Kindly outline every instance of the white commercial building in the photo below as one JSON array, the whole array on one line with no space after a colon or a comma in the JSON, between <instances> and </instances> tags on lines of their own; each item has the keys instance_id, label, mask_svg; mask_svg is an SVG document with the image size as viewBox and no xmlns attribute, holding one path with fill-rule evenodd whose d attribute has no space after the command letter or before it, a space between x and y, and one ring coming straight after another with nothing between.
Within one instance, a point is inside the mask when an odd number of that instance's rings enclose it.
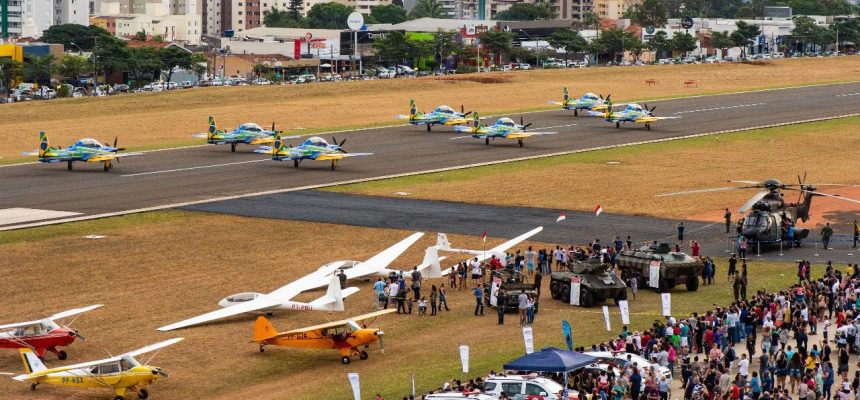
<instances>
[{"instance_id":1,"label":"white commercial building","mask_svg":"<svg viewBox=\"0 0 860 400\"><path fill-rule=\"evenodd\" d=\"M88 26L89 8L88 0L8 0L8 11L9 33L14 36L27 37L40 37L41 33L53 25L70 23Z\"/></svg>"},{"instance_id":2,"label":"white commercial building","mask_svg":"<svg viewBox=\"0 0 860 400\"><path fill-rule=\"evenodd\" d=\"M102 1L100 12L95 18L112 18L116 21L115 33L116 37L131 37L141 31L151 35L161 35L165 41L182 43L195 45L200 43L200 38L202 31L202 22L200 14L177 15L168 13L171 6L165 2L148 2L144 4L145 14L124 14L120 12L123 8L122 3L115 1Z\"/></svg>"}]
</instances>

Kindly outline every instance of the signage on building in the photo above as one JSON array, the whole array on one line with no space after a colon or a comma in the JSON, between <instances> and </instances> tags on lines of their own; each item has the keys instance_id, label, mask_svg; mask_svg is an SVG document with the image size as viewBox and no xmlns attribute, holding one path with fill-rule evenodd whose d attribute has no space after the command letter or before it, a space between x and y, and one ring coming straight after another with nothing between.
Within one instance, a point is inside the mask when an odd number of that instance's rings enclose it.
<instances>
[{"instance_id":1,"label":"signage on building","mask_svg":"<svg viewBox=\"0 0 860 400\"><path fill-rule=\"evenodd\" d=\"M681 26L685 29L689 29L693 27L694 23L693 18L688 16L687 17L683 17L681 21Z\"/></svg>"}]
</instances>

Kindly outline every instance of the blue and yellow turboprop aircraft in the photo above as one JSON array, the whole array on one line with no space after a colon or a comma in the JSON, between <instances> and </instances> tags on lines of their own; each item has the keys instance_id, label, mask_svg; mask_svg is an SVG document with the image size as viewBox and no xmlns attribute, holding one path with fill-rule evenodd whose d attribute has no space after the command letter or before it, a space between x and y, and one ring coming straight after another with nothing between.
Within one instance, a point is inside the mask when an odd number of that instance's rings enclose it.
<instances>
[{"instance_id":1,"label":"blue and yellow turboprop aircraft","mask_svg":"<svg viewBox=\"0 0 860 400\"><path fill-rule=\"evenodd\" d=\"M627 122L631 122L635 124L644 124L647 130L651 130L651 123L661 120L670 119L676 119L681 117L659 117L652 115L656 106L648 109L646 103L644 108L638 104L634 103L629 103L622 110L614 111L610 100L604 112L590 112L590 116L602 116L608 122L614 122L617 129L620 128L621 124Z\"/></svg>"},{"instance_id":2,"label":"blue and yellow turboprop aircraft","mask_svg":"<svg viewBox=\"0 0 860 400\"><path fill-rule=\"evenodd\" d=\"M112 161L121 157L141 155L143 153L118 153L125 149L117 147L117 139L115 138L113 146L105 145L92 138L84 138L79 140L69 147L65 148L51 146L47 136L43 130L39 135L40 144L38 150L31 152L25 152L24 155L34 155L38 156L38 161L45 163L55 163L66 162L69 170L73 170L73 162L101 162L106 173L112 168Z\"/></svg>"},{"instance_id":3,"label":"blue and yellow turboprop aircraft","mask_svg":"<svg viewBox=\"0 0 860 400\"><path fill-rule=\"evenodd\" d=\"M231 148L231 152L235 152L237 144L260 145L270 144L274 142L275 128L275 124L273 121L271 130L266 130L254 123L246 123L231 131L226 132L218 129L213 116L208 116L209 125L207 133L205 135L208 144L214 144L219 145L226 144L230 144ZM194 137L205 137L201 134Z\"/></svg>"},{"instance_id":4,"label":"blue and yellow turboprop aircraft","mask_svg":"<svg viewBox=\"0 0 860 400\"><path fill-rule=\"evenodd\" d=\"M409 125L425 125L428 132L431 131L432 125L460 125L469 123L468 115L473 112L464 112L464 106L461 105L461 112L458 113L446 105L441 105L435 108L432 112L428 113L418 112L414 100L410 100L410 113L408 116L404 115L398 115L396 119L408 119Z\"/></svg>"},{"instance_id":5,"label":"blue and yellow turboprop aircraft","mask_svg":"<svg viewBox=\"0 0 860 400\"><path fill-rule=\"evenodd\" d=\"M510 139L516 139L520 147L524 147L524 139L532 136L558 134L556 132L526 132L526 130L531 124L524 124L521 117L520 124L516 124L511 118L504 117L497 120L493 125L487 126L481 125L479 114L475 112L471 126L456 126L454 131L471 133L471 138L485 139L485 144L489 145L491 139L499 138Z\"/></svg>"},{"instance_id":6,"label":"blue and yellow turboprop aircraft","mask_svg":"<svg viewBox=\"0 0 860 400\"><path fill-rule=\"evenodd\" d=\"M293 161L294 168L298 168L302 160L331 161L331 170L335 170L338 161L346 157L365 156L374 154L372 153L349 153L342 148L346 140L345 138L339 144L333 136L333 144L327 143L324 139L315 136L307 139L300 145L296 147L285 144L280 132L276 132L274 138L274 142L273 146L262 146L254 152L271 154L272 160L279 161Z\"/></svg>"},{"instance_id":7,"label":"blue and yellow turboprop aircraft","mask_svg":"<svg viewBox=\"0 0 860 400\"><path fill-rule=\"evenodd\" d=\"M550 104L561 105L564 110L573 110L576 117L579 110L596 111L601 111L605 110L607 106L607 102L610 102L611 94L604 98L600 95L591 92L585 93L580 99L571 99L569 95L568 88L564 87L563 102L551 101L547 102Z\"/></svg>"}]
</instances>

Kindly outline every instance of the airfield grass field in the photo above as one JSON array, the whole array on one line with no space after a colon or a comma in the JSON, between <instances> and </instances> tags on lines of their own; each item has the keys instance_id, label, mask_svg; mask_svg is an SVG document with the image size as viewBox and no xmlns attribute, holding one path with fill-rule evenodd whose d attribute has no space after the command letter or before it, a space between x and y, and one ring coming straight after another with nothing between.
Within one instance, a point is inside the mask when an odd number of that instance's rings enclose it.
<instances>
[{"instance_id":1,"label":"airfield grass field","mask_svg":"<svg viewBox=\"0 0 860 400\"><path fill-rule=\"evenodd\" d=\"M675 218L681 217L720 222L726 205L741 205L753 194L753 190L717 192L682 196L654 197L659 194L695 189L729 186L728 180L763 180L773 177L787 183L797 183L797 175L807 173L807 182L859 184L856 167L860 154L860 117L841 119L633 146L444 172L332 187L323 190L389 197L403 191L413 198L487 204L590 211L599 203L608 212ZM815 199L813 223L822 223L830 211L842 211L847 203L819 197ZM828 188L826 192L859 198L860 192L856 187ZM476 188L506 188L502 193L492 194ZM796 201L796 195L787 191L786 201Z\"/></svg>"},{"instance_id":2,"label":"airfield grass field","mask_svg":"<svg viewBox=\"0 0 860 400\"><path fill-rule=\"evenodd\" d=\"M758 65L741 64L684 65L503 72L402 80L388 80L281 86L211 88L81 99L62 99L46 102L11 103L0 108L0 131L4 132L4 144L0 149L0 164L23 162L32 159L20 155L37 147L38 132L45 129L54 145L68 145L84 135L109 142L118 136L120 145L131 150L140 150L200 144L203 140L191 138L193 134L206 131L206 116L213 115L221 128L229 128L251 120L267 127L273 120L279 129L294 134L401 124L393 116L408 113L408 99L416 99L419 110L429 111L438 104L448 104L456 109L462 103L470 110L488 114L552 109L546 102L562 100L562 86L569 86L572 95L581 95L584 90L610 95L617 101L627 101L723 93L749 90L854 81L860 72L857 56L828 58L778 60ZM696 87L685 87L686 80L696 80ZM647 79L657 80L656 86L645 85Z\"/></svg>"},{"instance_id":3,"label":"airfield grass field","mask_svg":"<svg viewBox=\"0 0 860 400\"><path fill-rule=\"evenodd\" d=\"M161 211L0 234L0 274L7 277L0 322L27 320L77 306L100 303L106 307L82 316L75 324L88 339L70 346L68 364L100 358L180 335L188 340L161 352L153 362L172 375L150 389L155 399L238 398L351 399L346 373L359 372L364 399L380 392L387 398L399 398L409 391L409 376L414 371L418 393L432 390L448 379L481 376L523 353L522 335L512 314L504 327L496 326L495 310L488 308L485 317L472 317L474 301L469 291L448 291L451 310L436 317L388 315L375 323L386 331L384 355L375 346L370 349L370 359L341 366L337 352L271 348L262 354L249 342L254 317L240 316L219 323L167 333L155 331L157 327L214 309L219 298L241 291L268 292L335 259L365 259L409 234L404 231L249 218L179 211ZM559 323L563 318L572 321L576 346L598 343L607 337L600 308L584 309L550 300L546 277L541 306L534 325L535 347L563 346ZM346 313L280 313L271 320L277 328L287 330L372 311L373 297L370 283L352 282L362 290L346 301ZM673 292L673 313L678 316L710 309L712 303L725 304L730 300L731 286L723 281L727 264L718 260L717 283L690 294L680 287ZM110 391L96 390L79 391L66 388L42 386L32 393L27 384L0 379L0 392L15 398L36 400L49 398L92 399L110 398ZM774 290L787 287L795 279L791 263L750 263L750 294L759 288ZM642 330L660 317L660 298L654 293L641 289L638 300L631 300L632 330ZM404 269L420 261L423 248L433 243L431 232L392 266ZM15 350L4 350L0 356L0 371L17 372L23 370ZM470 346L471 373L461 373L457 349L462 343ZM450 235L454 245L480 249L480 238ZM620 328L620 313L611 307L613 332ZM63 364L50 354L46 357L49 367ZM425 282L424 294L432 284L447 283L447 279ZM83 239L90 234L106 235L100 240ZM309 301L322 293L309 293L300 298ZM527 243L539 248L553 244ZM502 240L489 238L489 247Z\"/></svg>"}]
</instances>

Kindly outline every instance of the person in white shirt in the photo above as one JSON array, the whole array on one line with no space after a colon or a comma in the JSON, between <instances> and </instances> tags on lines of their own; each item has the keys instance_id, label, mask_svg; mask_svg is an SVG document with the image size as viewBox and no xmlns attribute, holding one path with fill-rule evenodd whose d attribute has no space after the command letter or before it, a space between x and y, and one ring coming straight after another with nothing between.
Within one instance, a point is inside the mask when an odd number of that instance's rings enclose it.
<instances>
[{"instance_id":1,"label":"person in white shirt","mask_svg":"<svg viewBox=\"0 0 860 400\"><path fill-rule=\"evenodd\" d=\"M384 308L386 308L387 309L389 302L393 302L396 297L399 290L399 286L397 282L396 281L389 283L388 290L388 296L385 301Z\"/></svg>"},{"instance_id":2,"label":"person in white shirt","mask_svg":"<svg viewBox=\"0 0 860 400\"><path fill-rule=\"evenodd\" d=\"M482 277L482 273L480 263L476 257L470 262L471 276L473 280L473 285L478 285L479 281Z\"/></svg>"},{"instance_id":3,"label":"person in white shirt","mask_svg":"<svg viewBox=\"0 0 860 400\"><path fill-rule=\"evenodd\" d=\"M747 354L743 354L738 364L739 369L738 372L743 378L743 379L746 383L749 373L749 361L747 358Z\"/></svg>"}]
</instances>

